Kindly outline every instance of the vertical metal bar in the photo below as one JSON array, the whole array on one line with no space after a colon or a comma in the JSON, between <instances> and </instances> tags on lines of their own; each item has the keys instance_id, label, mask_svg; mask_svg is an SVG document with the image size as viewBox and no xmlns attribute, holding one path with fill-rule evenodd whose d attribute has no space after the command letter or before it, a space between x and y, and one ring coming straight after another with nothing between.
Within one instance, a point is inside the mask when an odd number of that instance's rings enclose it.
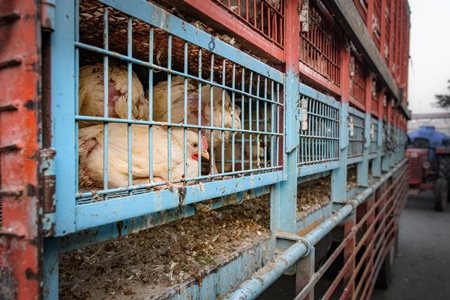
<instances>
[{"instance_id":1,"label":"vertical metal bar","mask_svg":"<svg viewBox=\"0 0 450 300\"><path fill-rule=\"evenodd\" d=\"M284 83L284 104L283 127L284 131L283 171L283 175L286 180L274 185L271 191L271 230L275 232L279 230L296 234L297 180L297 168L293 167L297 165L298 155L299 134L300 124L296 117L299 99L299 56L298 47L288 47L285 49L286 65L286 75ZM298 21L299 1L285 1L286 21L286 38L294 45L299 45L300 29L300 25ZM292 243L281 239L277 244L277 248L284 249Z\"/></svg>"},{"instance_id":2,"label":"vertical metal bar","mask_svg":"<svg viewBox=\"0 0 450 300\"><path fill-rule=\"evenodd\" d=\"M235 172L235 149L236 133L233 131L231 138L232 147L231 152L232 150L231 168L232 172ZM236 70L236 64L233 63L232 80L232 88L233 92L232 93L232 104L233 110L235 107L235 94L234 90L235 90ZM235 128L236 124L235 123L235 119L233 116L232 121L232 128ZM222 170L224 170L224 165L222 160ZM242 128L243 127L243 123L241 127Z\"/></svg>"},{"instance_id":3,"label":"vertical metal bar","mask_svg":"<svg viewBox=\"0 0 450 300\"><path fill-rule=\"evenodd\" d=\"M78 79L73 75L77 74L78 64L76 50L74 46L75 39L78 39L79 24L74 21L78 20L79 2L75 0L75 3L60 3L56 6L55 19L55 30L52 34L51 44L52 52L51 77L52 87L52 144L58 153L55 157L55 173L57 174L55 200L56 198L56 211L55 220L56 224L55 235L60 236L75 231L76 225L74 212L76 203L73 198L77 191L76 181L77 173L73 172L69 172L66 170L78 170L74 160L68 162L67 157L73 158L77 157L77 133L74 118L74 114L79 109L75 106L77 99L76 83ZM68 22L66 16L72 17L73 22ZM67 136L72 136L73 138L67 140ZM76 99L73 101L66 101L69 99Z\"/></svg>"},{"instance_id":4,"label":"vertical metal bar","mask_svg":"<svg viewBox=\"0 0 450 300\"><path fill-rule=\"evenodd\" d=\"M148 147L149 151L148 155L149 163L149 181L153 183L153 144L154 146L153 139L153 127L154 126L150 125L148 135L149 141ZM149 116L149 120L153 122L153 77L154 73L153 68L150 67L149 70L148 88L149 106L148 110ZM150 65L154 64L153 58L154 56L154 28L150 26L149 35L149 61Z\"/></svg>"},{"instance_id":5,"label":"vertical metal bar","mask_svg":"<svg viewBox=\"0 0 450 300\"><path fill-rule=\"evenodd\" d=\"M260 119L259 115L260 111L259 109L260 105L260 99L259 101L260 93L260 77L261 77L258 73L257 77L256 94L257 98L256 107L256 121L255 119L256 125L256 131L258 131L257 135L256 136L256 146L255 144L256 150L256 161L257 167L260 167L260 154L259 156L260 150L260 127Z\"/></svg>"},{"instance_id":6,"label":"vertical metal bar","mask_svg":"<svg viewBox=\"0 0 450 300\"><path fill-rule=\"evenodd\" d=\"M215 147L214 138L215 134L214 115L214 108L215 110L214 103L214 87L215 86L211 85L209 86L210 90L210 96L208 100L210 105L210 122L209 126L213 127L213 128L210 132L210 147L211 151L210 164L210 174L214 174L214 170L213 166L215 162L215 156L214 151ZM215 55L211 53L210 70L210 83L214 82L214 71Z\"/></svg>"},{"instance_id":7,"label":"vertical metal bar","mask_svg":"<svg viewBox=\"0 0 450 300\"><path fill-rule=\"evenodd\" d=\"M184 81L184 88L183 111L184 109L183 125L186 126L188 123L188 80L185 76ZM184 155L184 169L185 179L192 177L192 174L188 174L188 166L187 161L188 157L187 148L188 148L187 135L186 127L184 126L183 143L184 147L183 151ZM188 44L186 41L184 44L184 59L183 57L184 65L184 74L188 74ZM198 164L200 168L198 174L201 174L201 170L202 156L198 155ZM198 149L200 155L202 150L202 144L198 143Z\"/></svg>"},{"instance_id":8,"label":"vertical metal bar","mask_svg":"<svg viewBox=\"0 0 450 300\"><path fill-rule=\"evenodd\" d=\"M198 117L197 121L197 125L202 125L202 112L201 112L203 101L202 89L202 85L200 81L198 84L198 92L197 109L197 113ZM198 61L199 66L198 67L198 78L202 78L202 48L199 48ZM202 132L200 129L197 131L198 139L198 145L202 145ZM199 160L200 158L198 169L198 174L201 174L201 155L199 155ZM209 147L210 152L214 152L213 151L210 144ZM214 158L210 157L210 161Z\"/></svg>"},{"instance_id":9,"label":"vertical metal bar","mask_svg":"<svg viewBox=\"0 0 450 300\"><path fill-rule=\"evenodd\" d=\"M245 101L246 97L244 93L245 91L245 73L246 69L242 69L241 82L241 89L243 93L242 95L241 108L241 120L242 124L245 124L245 111L246 113L245 106ZM245 134L244 132L241 136L241 170L245 169L244 159L245 145Z\"/></svg>"},{"instance_id":10,"label":"vertical metal bar","mask_svg":"<svg viewBox=\"0 0 450 300\"><path fill-rule=\"evenodd\" d=\"M128 149L127 147L128 155L128 184L129 186L133 185L132 168L132 147L133 149L132 140L132 124L128 122L127 129L128 133L127 137L127 141ZM127 98L128 96L127 103L127 116L128 120L133 119L132 114L132 71L132 63L127 61L128 73L128 80L127 85L128 89ZM132 17L128 17L127 44L127 56L131 58L132 56Z\"/></svg>"},{"instance_id":11,"label":"vertical metal bar","mask_svg":"<svg viewBox=\"0 0 450 300\"><path fill-rule=\"evenodd\" d=\"M167 165L168 163L168 177L169 181L172 181L172 153L171 149L172 143L171 144L172 136L172 127L169 125L167 128L167 134L168 160ZM171 118L172 110L172 77L171 73L167 73L168 81L168 91L167 89L168 96L167 101L168 101L167 105L168 109L168 118L167 122L170 124L172 122ZM167 63L167 67L170 71L172 68L172 36L173 35L169 34L168 39L168 52L167 57L168 61Z\"/></svg>"},{"instance_id":12,"label":"vertical metal bar","mask_svg":"<svg viewBox=\"0 0 450 300\"><path fill-rule=\"evenodd\" d=\"M297 262L296 271L296 281L295 294L298 295L303 289L311 280L315 271L315 256L316 256L314 247L312 247L310 252L308 256L302 258ZM307 300L314 300L314 287L311 292L302 299Z\"/></svg>"},{"instance_id":13,"label":"vertical metal bar","mask_svg":"<svg viewBox=\"0 0 450 300\"><path fill-rule=\"evenodd\" d=\"M253 144L252 137L253 139L252 131L254 130L252 124L253 119L252 116L253 109L252 108L252 103L254 98L252 97L253 93L253 71L250 71L250 76L249 93L251 96L250 95L248 99L249 105L249 110L248 108L249 114L248 118L249 128L250 132L248 136L249 154L249 169L253 169L252 162L252 142Z\"/></svg>"},{"instance_id":14,"label":"vertical metal bar","mask_svg":"<svg viewBox=\"0 0 450 300\"><path fill-rule=\"evenodd\" d=\"M103 116L108 119L109 115L109 76L109 58L106 54L103 58L103 79L104 96L103 103L104 111ZM103 188L108 190L108 154L109 150L108 141L109 137L108 130L108 123L104 121L103 126L103 150ZM103 45L105 50L109 51L109 27L108 23L109 17L108 12L108 8L105 4L103 7L104 15L103 14L104 33L104 38ZM77 34L79 34L78 31L77 29ZM78 24L79 20L76 24Z\"/></svg>"}]
</instances>

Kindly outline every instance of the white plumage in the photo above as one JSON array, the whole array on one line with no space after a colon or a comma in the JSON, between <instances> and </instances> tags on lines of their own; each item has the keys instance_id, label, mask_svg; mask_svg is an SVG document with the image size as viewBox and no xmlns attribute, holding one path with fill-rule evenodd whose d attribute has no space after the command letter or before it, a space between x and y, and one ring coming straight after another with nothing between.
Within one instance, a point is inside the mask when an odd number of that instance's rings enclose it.
<instances>
[{"instance_id":1,"label":"white plumage","mask_svg":"<svg viewBox=\"0 0 450 300\"><path fill-rule=\"evenodd\" d=\"M79 115L90 116L104 117L104 65L100 63L93 65L84 66L79 69ZM116 66L110 65L108 68L108 117L126 119L128 118L128 69L124 66ZM144 89L136 74L132 71L132 86L131 90L132 94L132 119L137 120L148 120L148 101L144 96ZM95 124L92 122L80 121L80 128Z\"/></svg>"},{"instance_id":2,"label":"white plumage","mask_svg":"<svg viewBox=\"0 0 450 300\"><path fill-rule=\"evenodd\" d=\"M172 178L168 177L168 163L169 159L168 150L168 133L164 128L153 126L151 146L152 150L153 163L150 167L149 152L149 127L145 125L132 125L132 185L150 183L150 169L153 169L153 181L172 181L199 176L198 167L198 161L199 149L203 157L209 159L206 140L202 136L202 143L199 147L197 133L187 130L187 156L184 160L184 130L173 128L171 132L171 165ZM80 187L84 188L103 187L103 173L104 169L103 160L104 125L97 125L79 129L79 175ZM128 125L121 123L110 123L108 127L108 187L111 188L128 186ZM184 169L185 163L187 167L187 175Z\"/></svg>"}]
</instances>

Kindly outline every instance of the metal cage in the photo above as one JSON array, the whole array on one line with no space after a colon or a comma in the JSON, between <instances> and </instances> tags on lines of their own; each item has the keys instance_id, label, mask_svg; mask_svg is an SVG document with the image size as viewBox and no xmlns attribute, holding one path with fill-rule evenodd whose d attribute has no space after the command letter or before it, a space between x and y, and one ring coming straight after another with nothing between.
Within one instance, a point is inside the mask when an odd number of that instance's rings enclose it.
<instances>
[{"instance_id":1,"label":"metal cage","mask_svg":"<svg viewBox=\"0 0 450 300\"><path fill-rule=\"evenodd\" d=\"M340 53L342 46L342 36L334 20L328 11L321 2L309 1L309 21L308 30L301 33L300 40L300 61L308 66L328 80L338 86L340 86L340 67L339 63L341 54Z\"/></svg>"},{"instance_id":2,"label":"metal cage","mask_svg":"<svg viewBox=\"0 0 450 300\"><path fill-rule=\"evenodd\" d=\"M280 47L284 47L284 0L211 0L235 15L249 27L255 30L276 45Z\"/></svg>"},{"instance_id":3,"label":"metal cage","mask_svg":"<svg viewBox=\"0 0 450 300\"><path fill-rule=\"evenodd\" d=\"M301 174L306 175L310 172L318 172L332 169L339 161L339 157L340 153L339 148L339 120L340 116L339 103L332 98L318 92L300 83L300 111L303 117L300 122L300 134L298 166L302 169ZM306 171L309 169L315 171Z\"/></svg>"},{"instance_id":4,"label":"metal cage","mask_svg":"<svg viewBox=\"0 0 450 300\"><path fill-rule=\"evenodd\" d=\"M359 111L354 108L349 108L349 115L348 119L349 129L349 135L348 158L348 162L353 163L361 161L364 149L365 138L364 137L364 126L365 114Z\"/></svg>"},{"instance_id":5,"label":"metal cage","mask_svg":"<svg viewBox=\"0 0 450 300\"><path fill-rule=\"evenodd\" d=\"M247 190L257 175L259 187L281 181L282 159L277 153L279 148L283 147L282 128L279 123L283 105L283 74L222 41L181 20L149 2L85 1L75 1L75 5L61 4L61 12L74 18L72 25L61 20L61 27L66 27L65 37L55 37L54 53L64 53L64 57L56 56L53 73L56 90L53 109L55 117L54 143L61 151L57 158L58 172L65 173L59 182L74 183L60 189L57 219L57 236L80 230L150 213L172 209L184 205ZM58 59L72 59L72 68L58 69ZM67 132L74 132L75 139L67 139ZM72 190L75 202L69 199ZM62 166L71 172L62 172Z\"/></svg>"}]
</instances>

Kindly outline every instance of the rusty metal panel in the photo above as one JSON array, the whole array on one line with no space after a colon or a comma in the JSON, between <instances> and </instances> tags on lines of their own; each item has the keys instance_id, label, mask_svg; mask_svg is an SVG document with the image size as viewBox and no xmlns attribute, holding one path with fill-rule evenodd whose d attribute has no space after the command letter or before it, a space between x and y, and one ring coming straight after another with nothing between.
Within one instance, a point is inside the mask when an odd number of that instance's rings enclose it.
<instances>
[{"instance_id":1,"label":"rusty metal panel","mask_svg":"<svg viewBox=\"0 0 450 300\"><path fill-rule=\"evenodd\" d=\"M39 134L40 82L40 32L39 13L37 1L2 1L0 8L0 167L0 213L1 217L0 230L0 299L38 299L42 274L40 262L42 250L42 238L40 234L39 205L40 187L38 178L40 138Z\"/></svg>"}]
</instances>

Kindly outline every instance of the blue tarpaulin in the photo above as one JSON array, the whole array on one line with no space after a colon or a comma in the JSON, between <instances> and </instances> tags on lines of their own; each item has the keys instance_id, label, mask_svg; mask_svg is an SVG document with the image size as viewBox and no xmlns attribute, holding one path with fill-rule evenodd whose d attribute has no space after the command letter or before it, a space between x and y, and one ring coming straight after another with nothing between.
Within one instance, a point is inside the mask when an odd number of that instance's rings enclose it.
<instances>
[{"instance_id":1,"label":"blue tarpaulin","mask_svg":"<svg viewBox=\"0 0 450 300\"><path fill-rule=\"evenodd\" d=\"M436 131L434 126L420 126L418 130L415 131L408 134L409 138L410 138L411 142L413 142L415 138L425 138L429 140L430 144L430 148L432 148L429 152L429 159L430 161L434 159L434 152L435 154L434 148L440 147L444 146L444 141L446 141L447 145L450 145L450 138L446 135L440 132Z\"/></svg>"}]
</instances>

